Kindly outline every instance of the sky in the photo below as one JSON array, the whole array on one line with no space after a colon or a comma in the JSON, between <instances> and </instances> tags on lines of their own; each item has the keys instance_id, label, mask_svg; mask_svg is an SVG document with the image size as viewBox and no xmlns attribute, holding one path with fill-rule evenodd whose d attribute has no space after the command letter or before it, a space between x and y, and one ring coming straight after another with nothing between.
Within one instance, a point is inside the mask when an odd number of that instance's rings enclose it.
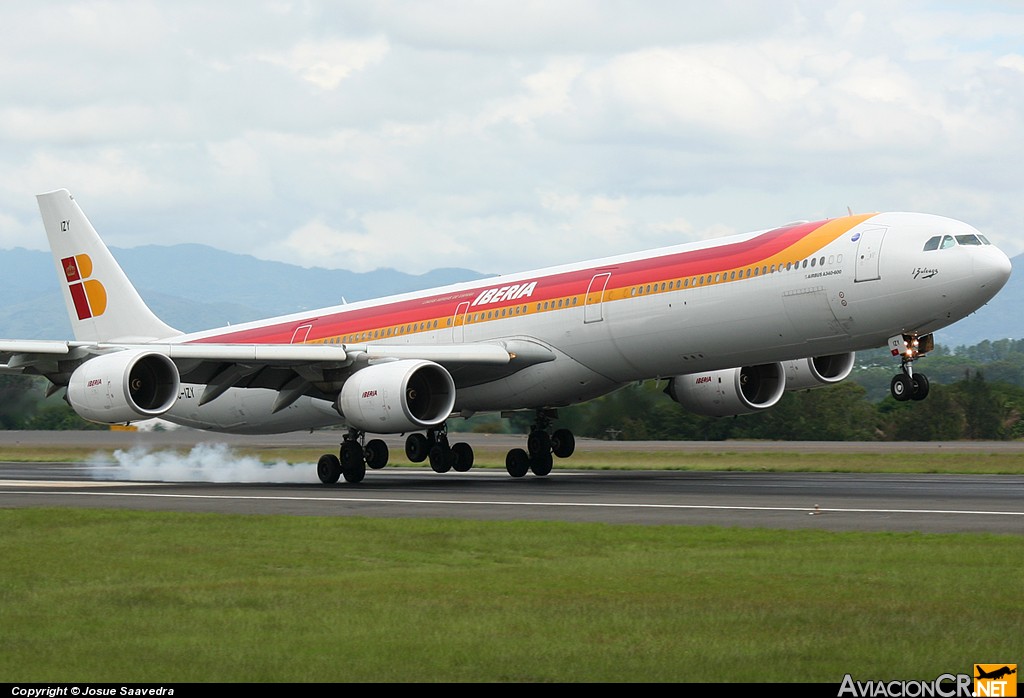
<instances>
[{"instance_id":1,"label":"sky","mask_svg":"<svg viewBox=\"0 0 1024 698\"><path fill-rule=\"evenodd\" d=\"M0 4L0 247L46 248L34 194L67 187L110 246L193 242L292 264L365 271L383 267L414 273L447 266L506 273L853 213L894 210L936 213L970 222L1011 255L1024 252L1024 2L815 1L461 1L375 2L201 1L13 1Z\"/></svg>"}]
</instances>

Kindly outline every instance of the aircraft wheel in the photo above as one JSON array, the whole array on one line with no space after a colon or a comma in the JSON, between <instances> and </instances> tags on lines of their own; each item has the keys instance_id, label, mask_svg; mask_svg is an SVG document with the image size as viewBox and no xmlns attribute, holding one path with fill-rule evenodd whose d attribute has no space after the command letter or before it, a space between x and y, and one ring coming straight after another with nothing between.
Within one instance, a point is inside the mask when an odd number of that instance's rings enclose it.
<instances>
[{"instance_id":1,"label":"aircraft wheel","mask_svg":"<svg viewBox=\"0 0 1024 698\"><path fill-rule=\"evenodd\" d=\"M458 472L466 472L470 470L474 463L474 453L472 448L468 443L462 442L458 442L451 447L452 465L453 469Z\"/></svg>"},{"instance_id":2,"label":"aircraft wheel","mask_svg":"<svg viewBox=\"0 0 1024 698\"><path fill-rule=\"evenodd\" d=\"M317 473L319 478L323 484L336 484L341 476L342 470L338 457L331 454L325 454L320 457L317 466Z\"/></svg>"},{"instance_id":3,"label":"aircraft wheel","mask_svg":"<svg viewBox=\"0 0 1024 698\"><path fill-rule=\"evenodd\" d=\"M449 471L453 466L452 450L444 445L438 444L431 448L429 454L429 458L431 469L438 473L444 473Z\"/></svg>"},{"instance_id":4,"label":"aircraft wheel","mask_svg":"<svg viewBox=\"0 0 1024 698\"><path fill-rule=\"evenodd\" d=\"M575 439L573 433L567 429L558 429L552 434L551 441L551 445L554 455L560 458L568 458L574 453L575 445Z\"/></svg>"},{"instance_id":5,"label":"aircraft wheel","mask_svg":"<svg viewBox=\"0 0 1024 698\"><path fill-rule=\"evenodd\" d=\"M901 373L894 376L891 382L891 395L898 401L905 401L910 399L913 389L913 382L909 375Z\"/></svg>"},{"instance_id":6,"label":"aircraft wheel","mask_svg":"<svg viewBox=\"0 0 1024 698\"><path fill-rule=\"evenodd\" d=\"M930 384L928 378L923 374L919 374L915 373L912 379L913 387L911 393L911 399L917 401L925 399L929 393L930 389Z\"/></svg>"},{"instance_id":7,"label":"aircraft wheel","mask_svg":"<svg viewBox=\"0 0 1024 698\"><path fill-rule=\"evenodd\" d=\"M552 471L553 463L553 459L552 455L549 451L548 453L535 456L530 458L530 468L534 475L540 477L547 476Z\"/></svg>"},{"instance_id":8,"label":"aircraft wheel","mask_svg":"<svg viewBox=\"0 0 1024 698\"><path fill-rule=\"evenodd\" d=\"M351 440L347 440L342 443L340 451L340 463L343 472L361 464L365 465L363 451L358 442Z\"/></svg>"},{"instance_id":9,"label":"aircraft wheel","mask_svg":"<svg viewBox=\"0 0 1024 698\"><path fill-rule=\"evenodd\" d=\"M364 478L366 473L366 465L364 461L360 460L350 468L344 468L342 473L346 481L353 484L361 482Z\"/></svg>"},{"instance_id":10,"label":"aircraft wheel","mask_svg":"<svg viewBox=\"0 0 1024 698\"><path fill-rule=\"evenodd\" d=\"M426 436L420 433L413 433L406 438L405 449L406 456L411 462L420 463L427 459L430 451L430 446Z\"/></svg>"},{"instance_id":11,"label":"aircraft wheel","mask_svg":"<svg viewBox=\"0 0 1024 698\"><path fill-rule=\"evenodd\" d=\"M380 469L386 466L389 459L389 451L385 442L380 439L374 439L366 443L363 453L367 467L374 469Z\"/></svg>"},{"instance_id":12,"label":"aircraft wheel","mask_svg":"<svg viewBox=\"0 0 1024 698\"><path fill-rule=\"evenodd\" d=\"M509 450L506 459L506 469L510 476L514 478L519 478L523 477L529 472L530 466L530 458L526 451L520 448Z\"/></svg>"},{"instance_id":13,"label":"aircraft wheel","mask_svg":"<svg viewBox=\"0 0 1024 698\"><path fill-rule=\"evenodd\" d=\"M531 458L538 455L551 452L551 438L547 432L539 429L535 429L529 433L527 444L527 449Z\"/></svg>"}]
</instances>

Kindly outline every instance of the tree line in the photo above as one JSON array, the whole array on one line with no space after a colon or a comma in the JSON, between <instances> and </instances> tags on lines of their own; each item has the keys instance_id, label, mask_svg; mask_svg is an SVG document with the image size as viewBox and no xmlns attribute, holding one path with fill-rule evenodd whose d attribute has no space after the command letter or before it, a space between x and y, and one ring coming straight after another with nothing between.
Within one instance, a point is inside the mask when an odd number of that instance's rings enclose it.
<instances>
[{"instance_id":1,"label":"tree line","mask_svg":"<svg viewBox=\"0 0 1024 698\"><path fill-rule=\"evenodd\" d=\"M889 383L899 365L885 349L862 353L850 378L836 386L786 393L776 406L756 414L714 418L689 413L663 393L665 381L649 381L631 385L599 399L559 410L558 426L568 428L581 437L628 440L712 440L735 439L792 440L905 440L1024 439L1024 340L1005 339L949 349L938 346L928 357L915 363L915 370L927 373L932 385L927 400L898 402L889 395ZM0 428L38 430L107 428L89 423L74 413L60 394L45 398L46 379L28 376L0 375ZM526 411L506 420L490 416L448 422L452 430L526 432L534 417Z\"/></svg>"}]
</instances>

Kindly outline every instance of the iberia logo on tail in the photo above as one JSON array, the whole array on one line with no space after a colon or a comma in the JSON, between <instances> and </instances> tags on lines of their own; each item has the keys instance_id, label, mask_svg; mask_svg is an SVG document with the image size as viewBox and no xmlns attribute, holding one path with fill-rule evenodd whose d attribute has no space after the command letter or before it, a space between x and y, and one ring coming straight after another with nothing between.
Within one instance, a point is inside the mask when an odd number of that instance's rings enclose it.
<instances>
[{"instance_id":1,"label":"iberia logo on tail","mask_svg":"<svg viewBox=\"0 0 1024 698\"><path fill-rule=\"evenodd\" d=\"M106 309L107 301L107 296L105 288L101 282L91 278L93 267L91 258L86 254L81 254L69 257L60 260L62 265L79 321L102 315Z\"/></svg>"}]
</instances>

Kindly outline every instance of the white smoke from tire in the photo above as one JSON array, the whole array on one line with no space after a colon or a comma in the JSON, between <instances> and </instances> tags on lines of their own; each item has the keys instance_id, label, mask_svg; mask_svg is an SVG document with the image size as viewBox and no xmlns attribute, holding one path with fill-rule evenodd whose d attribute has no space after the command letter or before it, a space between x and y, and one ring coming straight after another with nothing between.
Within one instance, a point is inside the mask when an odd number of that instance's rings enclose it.
<instances>
[{"instance_id":1,"label":"white smoke from tire","mask_svg":"<svg viewBox=\"0 0 1024 698\"><path fill-rule=\"evenodd\" d=\"M198 444L187 453L171 450L151 451L147 449L115 450L112 457L100 456L90 460L93 479L159 482L270 483L319 483L316 468L310 463L295 465L282 461L264 463L259 458L237 454L226 444Z\"/></svg>"}]
</instances>

